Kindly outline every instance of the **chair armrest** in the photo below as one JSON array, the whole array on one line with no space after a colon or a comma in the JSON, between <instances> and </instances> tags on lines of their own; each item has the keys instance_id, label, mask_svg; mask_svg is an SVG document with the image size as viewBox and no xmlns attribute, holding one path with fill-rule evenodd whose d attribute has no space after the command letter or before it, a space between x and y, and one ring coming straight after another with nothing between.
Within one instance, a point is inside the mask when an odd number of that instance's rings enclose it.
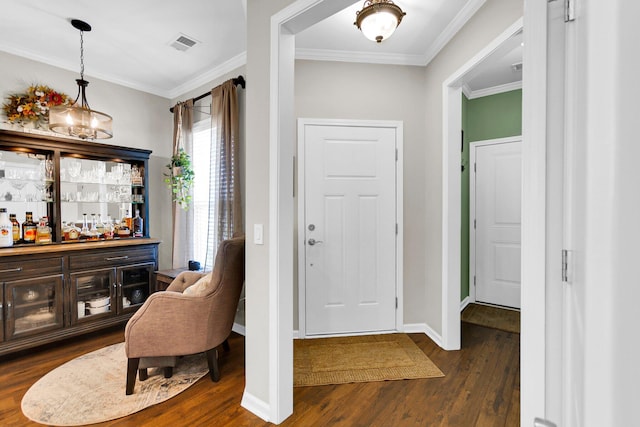
<instances>
[{"instance_id":1,"label":"chair armrest","mask_svg":"<svg viewBox=\"0 0 640 427\"><path fill-rule=\"evenodd\" d=\"M206 274L202 273L193 271L184 271L179 274L170 284L165 291L172 291L181 293L188 287L194 284L198 280Z\"/></svg>"}]
</instances>

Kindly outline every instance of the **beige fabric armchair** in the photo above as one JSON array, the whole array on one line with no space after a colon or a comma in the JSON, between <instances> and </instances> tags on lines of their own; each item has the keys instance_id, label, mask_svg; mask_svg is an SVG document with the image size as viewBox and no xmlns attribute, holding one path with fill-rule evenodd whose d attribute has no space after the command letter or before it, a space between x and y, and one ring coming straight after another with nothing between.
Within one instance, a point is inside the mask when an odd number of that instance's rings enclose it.
<instances>
[{"instance_id":1,"label":"beige fabric armchair","mask_svg":"<svg viewBox=\"0 0 640 427\"><path fill-rule=\"evenodd\" d=\"M165 372L165 376L170 376L175 357L206 352L211 380L217 382L220 376L217 360L217 347L224 343L226 349L228 349L227 339L231 332L244 279L245 242L243 236L221 242L217 253L213 271L205 275L200 273L187 271L179 274L165 291L152 294L138 311L130 318L125 329L125 349L128 360L126 387L126 395L133 394L138 369L140 369L140 380L146 379L146 366L160 366L169 367ZM160 363L155 365L153 361Z\"/></svg>"}]
</instances>

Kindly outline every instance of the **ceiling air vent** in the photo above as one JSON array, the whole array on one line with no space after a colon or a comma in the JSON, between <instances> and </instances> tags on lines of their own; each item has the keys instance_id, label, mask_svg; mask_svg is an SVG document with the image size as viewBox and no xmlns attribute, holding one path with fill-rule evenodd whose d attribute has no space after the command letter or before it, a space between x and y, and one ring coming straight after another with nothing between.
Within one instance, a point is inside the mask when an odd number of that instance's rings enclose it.
<instances>
[{"instance_id":1,"label":"ceiling air vent","mask_svg":"<svg viewBox=\"0 0 640 427\"><path fill-rule=\"evenodd\" d=\"M170 46L180 51L186 51L194 46L198 43L200 43L191 37L181 33L170 43Z\"/></svg>"},{"instance_id":2,"label":"ceiling air vent","mask_svg":"<svg viewBox=\"0 0 640 427\"><path fill-rule=\"evenodd\" d=\"M511 65L512 71L517 72L521 72L523 67L523 63L522 62L518 62Z\"/></svg>"}]
</instances>

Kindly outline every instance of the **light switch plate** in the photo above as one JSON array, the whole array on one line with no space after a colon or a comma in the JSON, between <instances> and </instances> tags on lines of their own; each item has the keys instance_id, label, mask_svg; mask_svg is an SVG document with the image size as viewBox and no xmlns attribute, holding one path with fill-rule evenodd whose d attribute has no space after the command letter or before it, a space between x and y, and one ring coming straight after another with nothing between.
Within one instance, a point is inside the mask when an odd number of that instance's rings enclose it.
<instances>
[{"instance_id":1,"label":"light switch plate","mask_svg":"<svg viewBox=\"0 0 640 427\"><path fill-rule=\"evenodd\" d=\"M264 243L263 238L263 224L254 224L254 244L261 245L265 244Z\"/></svg>"}]
</instances>

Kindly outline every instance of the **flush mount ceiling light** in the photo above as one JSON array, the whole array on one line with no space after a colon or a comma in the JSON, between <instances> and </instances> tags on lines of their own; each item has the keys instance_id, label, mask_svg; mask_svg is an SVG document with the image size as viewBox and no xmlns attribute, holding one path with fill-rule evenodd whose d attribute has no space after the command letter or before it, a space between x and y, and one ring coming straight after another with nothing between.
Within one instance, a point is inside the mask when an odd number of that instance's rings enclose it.
<instances>
[{"instance_id":1,"label":"flush mount ceiling light","mask_svg":"<svg viewBox=\"0 0 640 427\"><path fill-rule=\"evenodd\" d=\"M385 40L391 36L406 14L402 9L390 0L365 0L362 10L356 12L356 20L354 23L362 32L365 37L378 43Z\"/></svg>"},{"instance_id":2,"label":"flush mount ceiling light","mask_svg":"<svg viewBox=\"0 0 640 427\"><path fill-rule=\"evenodd\" d=\"M84 21L73 19L71 22L72 26L80 31L80 79L76 79L78 87L78 94L72 106L63 105L51 107L49 111L49 129L57 133L77 137L84 139L103 139L112 138L112 117L104 113L95 110L91 110L87 101L85 91L89 83L84 78L84 62L83 33L86 31L91 31L91 26Z\"/></svg>"}]
</instances>

